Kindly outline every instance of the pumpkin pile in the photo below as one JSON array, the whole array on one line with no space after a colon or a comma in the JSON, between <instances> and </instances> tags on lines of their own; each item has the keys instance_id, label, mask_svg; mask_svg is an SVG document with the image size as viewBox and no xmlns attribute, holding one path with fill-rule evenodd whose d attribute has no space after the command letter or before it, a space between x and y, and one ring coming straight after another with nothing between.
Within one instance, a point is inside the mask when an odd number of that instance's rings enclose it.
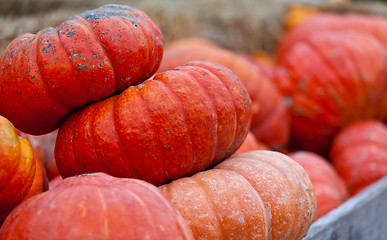
<instances>
[{"instance_id":1,"label":"pumpkin pile","mask_svg":"<svg viewBox=\"0 0 387 240\"><path fill-rule=\"evenodd\" d=\"M12 41L0 57L0 100L1 130L0 185L1 221L5 219L0 229L0 239L232 239L300 239L305 236L314 219L316 210L316 198L313 186L306 172L297 162L281 153L268 150L243 152L244 150L282 148L287 144L289 133L288 115L282 97L263 70L246 56L232 53L219 47L219 51L230 54L229 62L235 57L241 68L212 59L191 59L165 69L159 68L164 50L163 36L154 22L143 11L127 6L108 5L70 17L56 28L46 28L35 34L24 34ZM55 159L58 173L48 167L51 160ZM53 187L47 191L46 168ZM274 104L267 106L263 103L266 99ZM249 74L255 74L255 78L247 81ZM193 200L194 204L176 199ZM206 214L210 208L213 215ZM243 145L240 153L235 152Z\"/></svg>"}]
</instances>

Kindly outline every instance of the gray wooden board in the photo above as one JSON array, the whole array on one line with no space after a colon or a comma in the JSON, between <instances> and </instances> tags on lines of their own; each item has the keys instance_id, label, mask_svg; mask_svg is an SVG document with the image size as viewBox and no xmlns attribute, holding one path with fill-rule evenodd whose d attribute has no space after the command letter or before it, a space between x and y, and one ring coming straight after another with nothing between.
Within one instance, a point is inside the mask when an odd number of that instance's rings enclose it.
<instances>
[{"instance_id":1,"label":"gray wooden board","mask_svg":"<svg viewBox=\"0 0 387 240\"><path fill-rule=\"evenodd\" d=\"M349 199L336 209L333 210L313 223L306 236L302 240L347 240L356 240L360 239L369 240L387 240L387 177L384 177L360 193Z\"/></svg>"}]
</instances>

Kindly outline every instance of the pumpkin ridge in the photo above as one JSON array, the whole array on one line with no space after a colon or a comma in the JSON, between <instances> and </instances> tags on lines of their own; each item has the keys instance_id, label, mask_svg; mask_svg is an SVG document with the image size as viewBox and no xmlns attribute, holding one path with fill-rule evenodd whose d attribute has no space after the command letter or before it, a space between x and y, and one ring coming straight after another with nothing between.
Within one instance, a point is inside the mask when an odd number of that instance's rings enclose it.
<instances>
[{"instance_id":1,"label":"pumpkin ridge","mask_svg":"<svg viewBox=\"0 0 387 240\"><path fill-rule=\"evenodd\" d=\"M214 122L216 126L217 132L215 135L215 143L212 152L211 160L214 161L217 154L218 145L219 141L218 131L219 123L218 119L219 119L218 113L217 113L214 101L213 100L205 90L205 88L202 82L200 81L195 81L200 89L196 89L196 91L200 91L205 97L205 98L209 100L207 106L209 106L211 110L211 112L215 113L214 115L215 119ZM217 81L222 83L224 85L219 78L207 69L202 67L199 67L204 71L210 73L212 78L217 80ZM185 71L184 73L185 75L189 75L191 79L197 79L191 71ZM201 73L194 68L196 67L188 66L184 66L185 69L190 69L197 72L199 74ZM213 165L213 162L212 163L211 161L210 166ZM234 114L235 112L235 105L234 107Z\"/></svg>"}]
</instances>

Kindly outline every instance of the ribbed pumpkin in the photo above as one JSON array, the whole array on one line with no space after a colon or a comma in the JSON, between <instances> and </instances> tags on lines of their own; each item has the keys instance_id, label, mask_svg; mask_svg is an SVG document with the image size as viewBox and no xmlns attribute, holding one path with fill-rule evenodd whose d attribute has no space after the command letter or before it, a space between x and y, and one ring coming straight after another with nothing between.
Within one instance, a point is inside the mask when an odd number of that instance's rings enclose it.
<instances>
[{"instance_id":1,"label":"ribbed pumpkin","mask_svg":"<svg viewBox=\"0 0 387 240\"><path fill-rule=\"evenodd\" d=\"M2 116L0 116L0 225L4 220L12 209L13 209L19 204L29 198L46 190L48 186L41 163L39 161L36 157L33 149L27 139L18 136L12 123Z\"/></svg>"},{"instance_id":2,"label":"ribbed pumpkin","mask_svg":"<svg viewBox=\"0 0 387 240\"><path fill-rule=\"evenodd\" d=\"M350 192L353 195L359 192L382 177L387 175L387 128L385 124L379 121L373 120L367 120L350 124L340 131L333 141L331 152L331 160L336 170L344 181L345 181Z\"/></svg>"},{"instance_id":3,"label":"ribbed pumpkin","mask_svg":"<svg viewBox=\"0 0 387 240\"><path fill-rule=\"evenodd\" d=\"M161 73L139 85L130 87L120 94L90 105L76 112L67 118L59 131L56 143L55 154L58 168L61 175L65 177L83 173L97 172L101 171L119 177L130 177L142 179L157 185L198 172L223 160L236 151L245 139L251 123L251 101L245 87L230 70L221 65L209 62L195 61L167 72Z\"/></svg>"},{"instance_id":4,"label":"ribbed pumpkin","mask_svg":"<svg viewBox=\"0 0 387 240\"><path fill-rule=\"evenodd\" d=\"M328 160L319 155L312 152L302 151L297 151L289 154L289 156L301 165L309 176L314 188L317 200L316 220L332 210L340 206L343 202L349 198L349 193L345 183L340 177L333 166L328 162Z\"/></svg>"},{"instance_id":5,"label":"ribbed pumpkin","mask_svg":"<svg viewBox=\"0 0 387 240\"><path fill-rule=\"evenodd\" d=\"M13 40L6 48L0 59L0 114L8 118L21 132L33 134L41 134L49 132L57 128L66 116L80 106L105 98L122 91L131 85L140 83L152 75L158 67L162 56L163 48L163 38L161 32L150 18L140 10L128 6L112 5L107 5L100 8L77 15L71 17L56 28L47 28L40 31L36 34L24 34Z\"/></svg>"},{"instance_id":6,"label":"ribbed pumpkin","mask_svg":"<svg viewBox=\"0 0 387 240\"><path fill-rule=\"evenodd\" d=\"M0 230L0 239L38 240L47 239L57 240L64 239L68 240L77 239L153 239L157 240L174 239L178 240L193 239L187 224L176 209L160 191L157 187L140 180L115 178L103 173L97 173L89 175L72 177L64 180L51 190L30 199L17 207L9 216Z\"/></svg>"},{"instance_id":7,"label":"ribbed pumpkin","mask_svg":"<svg viewBox=\"0 0 387 240\"><path fill-rule=\"evenodd\" d=\"M309 35L319 32L324 31L338 32L351 30L352 31L357 31L365 34L369 34L373 36L381 42L381 44L387 47L387 34L385 30L387 27L387 18L379 16L375 16L352 13L345 14L327 13L315 13L310 15L305 19L303 20L293 28L285 33L282 37L277 52L277 57L280 59L284 58L295 43L302 41L309 37Z\"/></svg>"},{"instance_id":8,"label":"ribbed pumpkin","mask_svg":"<svg viewBox=\"0 0 387 240\"><path fill-rule=\"evenodd\" d=\"M236 53L220 47L208 40L197 38L188 38L172 42L166 45L162 61L158 72L160 72L172 69L186 62L194 60L206 60L216 62L225 66L234 72L246 87L252 101L252 119L251 130L258 140L266 144L273 149L281 149L287 144L289 136L289 117L282 96L278 91L274 84L267 77L266 72L249 59L243 54Z\"/></svg>"},{"instance_id":9,"label":"ribbed pumpkin","mask_svg":"<svg viewBox=\"0 0 387 240\"><path fill-rule=\"evenodd\" d=\"M336 32L322 31L310 35L305 39L294 44L278 62L275 81L282 92L288 100L291 117L292 133L291 143L298 149L313 151L326 156L333 138L342 127L352 122L363 119L384 119L387 114L387 58L386 49L371 35L350 31Z\"/></svg>"},{"instance_id":10,"label":"ribbed pumpkin","mask_svg":"<svg viewBox=\"0 0 387 240\"><path fill-rule=\"evenodd\" d=\"M282 153L263 150L258 151L251 151L238 154L224 161L212 169L199 173L187 178L182 178L165 185L159 187L175 205L186 220L192 231L195 239L212 239L216 240L227 239L286 239L290 240L299 239L305 236L314 218L316 209L316 199L312 184L306 173L300 165L292 159Z\"/></svg>"},{"instance_id":11,"label":"ribbed pumpkin","mask_svg":"<svg viewBox=\"0 0 387 240\"><path fill-rule=\"evenodd\" d=\"M18 131L18 135L23 137L27 139L31 144L37 157L42 164L47 174L48 179L51 180L59 174L56 164L54 153L56 139L58 131L54 131L43 135L32 135L28 134Z\"/></svg>"}]
</instances>

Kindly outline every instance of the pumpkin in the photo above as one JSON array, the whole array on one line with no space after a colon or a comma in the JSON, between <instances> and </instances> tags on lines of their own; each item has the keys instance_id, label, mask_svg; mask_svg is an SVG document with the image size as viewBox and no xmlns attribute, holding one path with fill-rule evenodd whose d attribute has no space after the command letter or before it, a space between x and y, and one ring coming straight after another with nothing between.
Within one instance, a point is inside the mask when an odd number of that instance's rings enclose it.
<instances>
[{"instance_id":1,"label":"pumpkin","mask_svg":"<svg viewBox=\"0 0 387 240\"><path fill-rule=\"evenodd\" d=\"M113 239L193 239L187 224L176 209L160 191L157 187L140 180L115 178L101 172L89 175L72 177L64 180L54 188L31 199L18 206L9 216L0 230L0 239L54 239Z\"/></svg>"},{"instance_id":2,"label":"pumpkin","mask_svg":"<svg viewBox=\"0 0 387 240\"><path fill-rule=\"evenodd\" d=\"M47 133L56 129L67 116L77 108L120 92L129 86L140 83L151 76L159 66L163 50L163 38L161 32L154 23L144 12L128 6L112 5L106 5L97 9L72 16L56 28L47 28L40 31L36 34L23 34L12 41L7 47L0 58L0 114L9 119L17 128L23 132L36 135Z\"/></svg>"},{"instance_id":3,"label":"pumpkin","mask_svg":"<svg viewBox=\"0 0 387 240\"><path fill-rule=\"evenodd\" d=\"M235 155L239 153L244 152L255 150L270 150L270 148L256 139L256 137L250 132L248 132L244 141L240 147L238 149L233 155Z\"/></svg>"},{"instance_id":4,"label":"pumpkin","mask_svg":"<svg viewBox=\"0 0 387 240\"><path fill-rule=\"evenodd\" d=\"M291 142L294 150L305 150L314 152L327 157L333 138L343 126L355 121L365 119L384 119L387 114L387 57L385 48L374 38L370 35L349 31L337 32L323 31L311 35L293 45L284 57L279 59L274 78L277 85L287 99L291 118Z\"/></svg>"},{"instance_id":5,"label":"pumpkin","mask_svg":"<svg viewBox=\"0 0 387 240\"><path fill-rule=\"evenodd\" d=\"M333 165L338 173L345 182L352 196L361 191L387 174L387 127L383 122L375 120L365 120L350 124L344 128L338 133L333 142L330 154L330 157Z\"/></svg>"},{"instance_id":6,"label":"pumpkin","mask_svg":"<svg viewBox=\"0 0 387 240\"><path fill-rule=\"evenodd\" d=\"M223 161L212 169L198 173L190 177L182 178L159 187L175 205L189 225L191 229L195 239L294 239L302 239L306 234L314 218L316 209L316 198L312 184L306 173L300 165L292 159L282 153L264 150L258 150L237 154Z\"/></svg>"},{"instance_id":7,"label":"pumpkin","mask_svg":"<svg viewBox=\"0 0 387 240\"><path fill-rule=\"evenodd\" d=\"M54 178L60 174L57 168L54 154L55 144L56 139L58 131L57 130L43 135L32 135L28 134L18 131L18 135L23 137L27 139L31 144L37 157L42 163L47 175L48 179L50 180Z\"/></svg>"},{"instance_id":8,"label":"pumpkin","mask_svg":"<svg viewBox=\"0 0 387 240\"><path fill-rule=\"evenodd\" d=\"M11 122L2 116L0 116L0 225L11 211L22 202L29 198L42 192L48 188L47 180L40 162L37 158L31 145L27 139L19 137L16 132L16 130Z\"/></svg>"},{"instance_id":9,"label":"pumpkin","mask_svg":"<svg viewBox=\"0 0 387 240\"><path fill-rule=\"evenodd\" d=\"M345 183L338 174L335 169L328 161L328 160L319 155L312 152L304 151L297 151L289 154L289 158L290 157L301 165L304 169L308 175L314 187L315 192L317 200L317 207L315 221L332 210L336 208L349 198L349 193Z\"/></svg>"},{"instance_id":10,"label":"pumpkin","mask_svg":"<svg viewBox=\"0 0 387 240\"><path fill-rule=\"evenodd\" d=\"M385 30L387 27L387 20L385 17L379 16L364 15L356 13L339 14L335 13L318 13L308 14L306 10L301 11L301 19L297 25L284 33L286 34L281 37L276 56L280 59L285 57L294 44L307 38L312 34L323 31L328 31L336 33L349 30L353 31L357 31L364 34L369 34L375 37L383 46L387 47L387 34Z\"/></svg>"},{"instance_id":11,"label":"pumpkin","mask_svg":"<svg viewBox=\"0 0 387 240\"><path fill-rule=\"evenodd\" d=\"M130 87L120 94L87 106L70 115L63 124L58 133L55 149L56 162L61 176L65 178L74 175L93 172L104 172L117 177L128 177L142 179L154 184L159 185L181 177L191 175L206 168L214 165L226 158L236 151L243 142L248 132L251 121L251 101L245 87L231 71L223 66L212 62L195 61L166 72L161 73L139 85Z\"/></svg>"},{"instance_id":12,"label":"pumpkin","mask_svg":"<svg viewBox=\"0 0 387 240\"><path fill-rule=\"evenodd\" d=\"M268 146L273 149L280 149L287 145L289 134L289 117L282 96L268 77L267 72L268 68L257 66L258 64L245 56L245 54L241 54L219 47L215 43L208 40L197 38L187 38L178 40L167 44L165 48L163 57L158 72L160 72L172 69L186 62L194 60L206 60L216 62L225 66L234 72L246 87L252 101L252 117L251 130L257 139Z\"/></svg>"}]
</instances>

